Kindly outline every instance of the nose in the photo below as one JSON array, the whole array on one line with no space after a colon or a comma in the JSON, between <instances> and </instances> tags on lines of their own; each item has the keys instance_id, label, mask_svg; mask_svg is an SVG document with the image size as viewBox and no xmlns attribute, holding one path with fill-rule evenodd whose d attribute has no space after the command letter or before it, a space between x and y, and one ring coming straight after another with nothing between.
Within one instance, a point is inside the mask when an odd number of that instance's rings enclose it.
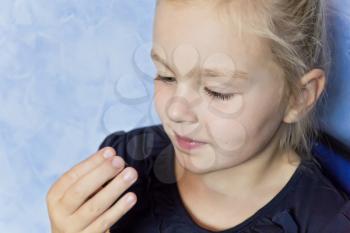
<instances>
[{"instance_id":1,"label":"nose","mask_svg":"<svg viewBox=\"0 0 350 233\"><path fill-rule=\"evenodd\" d=\"M193 89L191 93L185 94L187 93L178 94L174 95L170 100L167 108L166 111L168 115L169 119L175 122L194 122L198 121L198 114L197 114L199 103L200 105L201 99L198 97L194 97L195 95Z\"/></svg>"}]
</instances>

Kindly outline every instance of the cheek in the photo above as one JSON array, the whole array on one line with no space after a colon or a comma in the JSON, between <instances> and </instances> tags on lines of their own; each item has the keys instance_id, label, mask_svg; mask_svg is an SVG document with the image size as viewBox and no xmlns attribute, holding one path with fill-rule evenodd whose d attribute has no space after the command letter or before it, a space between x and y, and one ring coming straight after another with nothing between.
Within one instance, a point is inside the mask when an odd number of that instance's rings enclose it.
<instances>
[{"instance_id":1,"label":"cheek","mask_svg":"<svg viewBox=\"0 0 350 233\"><path fill-rule=\"evenodd\" d=\"M247 99L247 103L249 101L250 105L247 105L247 116L248 124L254 127L255 134L263 130L273 131L280 124L284 109L283 103L283 95L284 87L282 81L276 81L275 84L267 85L261 87L257 87Z\"/></svg>"},{"instance_id":2,"label":"cheek","mask_svg":"<svg viewBox=\"0 0 350 233\"><path fill-rule=\"evenodd\" d=\"M168 89L163 85L159 83L155 82L154 87L154 92L153 99L155 107L155 109L161 119L163 119L167 102L170 97L170 90L166 90Z\"/></svg>"},{"instance_id":3,"label":"cheek","mask_svg":"<svg viewBox=\"0 0 350 233\"><path fill-rule=\"evenodd\" d=\"M216 119L226 119L228 120L235 119L240 115L244 108L244 102L243 95L241 94L236 94L233 98L228 101L223 101L219 100L219 101L214 100L210 100L208 105L208 109L211 113Z\"/></svg>"},{"instance_id":4,"label":"cheek","mask_svg":"<svg viewBox=\"0 0 350 233\"><path fill-rule=\"evenodd\" d=\"M266 144L273 136L280 125L283 117L282 94L278 91L274 92L268 92L264 94L266 95L253 96L246 100L245 112L241 116L241 121L246 128L249 139L250 146L255 148L260 147Z\"/></svg>"},{"instance_id":5,"label":"cheek","mask_svg":"<svg viewBox=\"0 0 350 233\"><path fill-rule=\"evenodd\" d=\"M208 132L210 132L212 141L217 149L223 153L227 153L229 154L233 152L237 152L243 148L247 141L247 131L245 127L237 120L230 120L224 119L226 120L219 120L213 121L214 123L209 126Z\"/></svg>"},{"instance_id":6,"label":"cheek","mask_svg":"<svg viewBox=\"0 0 350 233\"><path fill-rule=\"evenodd\" d=\"M271 92L261 96L261 90L259 95L255 95L251 93L244 95L232 102L230 101L231 106L225 106L224 104L215 106L215 111L213 111L213 105L209 109L206 122L208 122L207 127L211 137L218 150L228 154L234 152L252 152L269 140L280 124L282 115L281 112L281 104L280 100L281 96L271 94Z\"/></svg>"}]
</instances>

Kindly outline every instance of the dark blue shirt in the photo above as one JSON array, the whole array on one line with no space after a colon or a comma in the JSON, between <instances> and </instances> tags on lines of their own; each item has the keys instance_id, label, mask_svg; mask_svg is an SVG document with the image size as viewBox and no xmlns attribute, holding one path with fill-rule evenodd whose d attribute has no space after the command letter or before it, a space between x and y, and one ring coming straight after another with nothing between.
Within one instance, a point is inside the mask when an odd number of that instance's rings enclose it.
<instances>
[{"instance_id":1,"label":"dark blue shirt","mask_svg":"<svg viewBox=\"0 0 350 233\"><path fill-rule=\"evenodd\" d=\"M99 148L110 146L114 148L119 156L123 157L128 166L134 167L138 172L139 178L125 193L131 191L137 195L138 200L134 207L110 228L110 232L123 233L207 233L212 232L201 227L194 222L183 205L176 182L174 170L174 148L162 125L154 125L126 131L118 131L109 135L104 139ZM254 214L239 224L219 233L350 233L350 205L349 196L327 176L316 158L309 160L303 160L298 167L288 182L276 196Z\"/></svg>"}]
</instances>

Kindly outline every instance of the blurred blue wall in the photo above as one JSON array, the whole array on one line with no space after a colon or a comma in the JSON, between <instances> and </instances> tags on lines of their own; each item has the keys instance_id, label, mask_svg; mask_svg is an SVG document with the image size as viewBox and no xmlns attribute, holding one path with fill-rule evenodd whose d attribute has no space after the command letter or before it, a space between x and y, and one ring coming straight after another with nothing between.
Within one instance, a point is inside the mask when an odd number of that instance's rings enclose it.
<instances>
[{"instance_id":1,"label":"blurred blue wall","mask_svg":"<svg viewBox=\"0 0 350 233\"><path fill-rule=\"evenodd\" d=\"M104 137L110 132L123 129L128 130L140 126L160 123L152 107L153 82L151 77L155 72L149 56L152 32L152 19L154 12L155 0L102 0L0 0L0 7L0 232L18 233L23 232L49 232L49 225L45 202L46 191L62 173L95 151Z\"/></svg>"},{"instance_id":2,"label":"blurred blue wall","mask_svg":"<svg viewBox=\"0 0 350 233\"><path fill-rule=\"evenodd\" d=\"M349 148L350 148L350 0L333 0L331 1L325 1L330 4L328 12L329 20L329 39L332 52L332 67L328 82L327 93L327 98L324 105L320 110L320 117L322 125L322 128L335 138L336 138Z\"/></svg>"},{"instance_id":3,"label":"blurred blue wall","mask_svg":"<svg viewBox=\"0 0 350 233\"><path fill-rule=\"evenodd\" d=\"M152 79L155 71L149 57L152 35L152 19L156 0L59 0L0 0L0 11L0 209L0 232L18 233L23 232L49 232L49 225L45 201L45 196L48 189L61 174L96 150L99 144L108 133L118 130L127 130L141 126L157 124L159 120L153 108L152 97L153 92ZM334 1L332 22L334 22L336 68L333 73L334 81L329 90L330 96L327 106L322 113L323 127L346 143L350 142L349 104L350 94L349 70L350 42L350 5L348 1Z\"/></svg>"}]
</instances>

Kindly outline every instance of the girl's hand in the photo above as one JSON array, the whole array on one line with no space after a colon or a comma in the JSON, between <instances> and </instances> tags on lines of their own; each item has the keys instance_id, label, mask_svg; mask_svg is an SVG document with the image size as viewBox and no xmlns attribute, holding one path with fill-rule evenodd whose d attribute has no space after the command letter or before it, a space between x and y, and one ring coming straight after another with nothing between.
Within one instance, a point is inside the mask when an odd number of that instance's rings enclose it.
<instances>
[{"instance_id":1,"label":"girl's hand","mask_svg":"<svg viewBox=\"0 0 350 233\"><path fill-rule=\"evenodd\" d=\"M136 202L137 198L135 194L130 191L118 199L137 179L137 171L131 167L124 168L125 164L124 160L119 156L115 156L116 152L112 147L105 147L73 167L61 176L50 188L47 194L46 199L51 227L52 233L100 233L105 232L127 212L131 209ZM107 155L106 159L103 155ZM131 202L127 201L131 198Z\"/></svg>"}]
</instances>

